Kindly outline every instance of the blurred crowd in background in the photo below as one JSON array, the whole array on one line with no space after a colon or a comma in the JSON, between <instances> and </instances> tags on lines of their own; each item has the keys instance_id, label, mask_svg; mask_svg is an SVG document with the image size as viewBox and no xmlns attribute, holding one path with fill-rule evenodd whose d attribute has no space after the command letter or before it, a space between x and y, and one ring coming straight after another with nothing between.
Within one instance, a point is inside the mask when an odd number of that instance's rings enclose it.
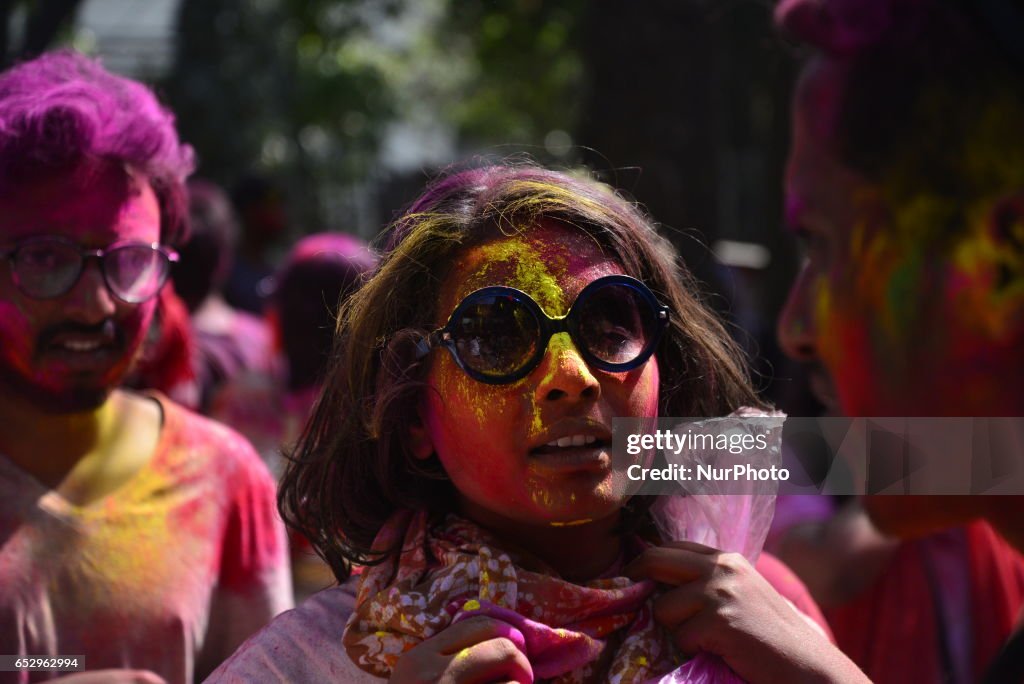
<instances>
[{"instance_id":1,"label":"blurred crowd in background","mask_svg":"<svg viewBox=\"0 0 1024 684\"><path fill-rule=\"evenodd\" d=\"M278 477L316 399L331 350L337 309L378 264L373 239L417 194L426 180L452 165L525 158L564 168L585 165L601 180L625 192L650 212L703 285L706 302L720 313L752 362L755 385L765 400L791 415L812 416L838 409L828 389L812 394L805 361L818 363L823 349L798 319L815 307L795 294L782 324L783 355L775 330L802 254L782 225L796 210L783 201L784 166L791 135L791 95L805 49L786 42L773 22L775 3L750 0L548 1L461 2L454 0L150 0L142 6L129 0L0 2L0 54L4 68L48 48L64 45L98 56L113 70L151 84L176 117L180 138L195 147L197 166L187 188L191 227L127 385L158 390L179 403L236 429L252 443L272 474ZM1019 617L1021 558L991 528L966 527L981 516L1004 522L1020 511L965 512L957 540L936 536L904 542L873 526L856 500L783 500L768 546L801 576L859 666L901 676L913 666L913 649L879 655L871 636L885 623L890 643L909 643L911 628L899 632L911 595L934 612L936 650L966 673L969 657L936 646L960 615L925 588L928 580L973 592L962 566L953 580L924 576L930 567L951 568L978 549L1014 597L987 597L990 613L973 613L976 623L1000 621L976 667L983 669ZM298 599L332 583L334 577L297 535L292 540L292 569ZM811 44L823 34L797 16L789 27ZM925 404L934 416L982 406ZM879 400L874 406L905 416L912 411ZM813 127L797 118L797 135ZM817 159L802 171L814 177Z\"/></svg>"}]
</instances>

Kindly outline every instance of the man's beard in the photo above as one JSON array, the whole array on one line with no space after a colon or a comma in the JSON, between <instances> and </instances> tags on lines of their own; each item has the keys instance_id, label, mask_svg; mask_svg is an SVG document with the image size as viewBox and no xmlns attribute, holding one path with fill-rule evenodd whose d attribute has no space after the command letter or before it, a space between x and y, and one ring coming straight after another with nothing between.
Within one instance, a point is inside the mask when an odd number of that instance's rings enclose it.
<instances>
[{"instance_id":1,"label":"man's beard","mask_svg":"<svg viewBox=\"0 0 1024 684\"><path fill-rule=\"evenodd\" d=\"M25 401L41 412L57 415L62 414L87 412L97 409L105 402L114 387L82 384L78 385L70 383L59 390L42 386L23 375L9 365L6 361L0 360L0 389L12 399Z\"/></svg>"},{"instance_id":2,"label":"man's beard","mask_svg":"<svg viewBox=\"0 0 1024 684\"><path fill-rule=\"evenodd\" d=\"M130 369L131 363L123 363L118 372L79 378L69 377L61 379L57 386L48 386L33 378L0 356L0 391L4 391L10 398L23 400L40 412L56 415L87 412L99 409ZM91 331L104 326L111 326L113 330L112 348L122 359L126 356L134 356L139 344L128 347L123 328L115 322L109 319L96 326L86 326L70 322L59 324L43 331L37 337L33 362L45 360L46 352L54 338L63 333L71 331Z\"/></svg>"}]
</instances>

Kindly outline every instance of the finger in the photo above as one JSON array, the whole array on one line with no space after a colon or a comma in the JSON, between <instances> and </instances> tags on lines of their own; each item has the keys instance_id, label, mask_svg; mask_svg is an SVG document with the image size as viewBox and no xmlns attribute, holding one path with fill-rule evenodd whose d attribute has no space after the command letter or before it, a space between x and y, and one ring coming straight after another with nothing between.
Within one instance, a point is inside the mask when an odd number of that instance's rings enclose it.
<instances>
[{"instance_id":1,"label":"finger","mask_svg":"<svg viewBox=\"0 0 1024 684\"><path fill-rule=\"evenodd\" d=\"M515 643L505 638L495 638L464 649L454 655L446 673L451 675L453 681L469 684L489 684L496 681L511 681L520 684L532 684L534 680L531 666L526 656Z\"/></svg>"},{"instance_id":2,"label":"finger","mask_svg":"<svg viewBox=\"0 0 1024 684\"><path fill-rule=\"evenodd\" d=\"M645 550L623 570L624 574L634 580L651 579L665 584L678 585L703 577L709 576L715 565L714 556L685 549L660 547L653 547Z\"/></svg>"},{"instance_id":3,"label":"finger","mask_svg":"<svg viewBox=\"0 0 1024 684\"><path fill-rule=\"evenodd\" d=\"M686 621L691 619L707 607L704 582L692 582L676 588L658 597L653 603L653 616L656 622L666 629L671 631Z\"/></svg>"},{"instance_id":4,"label":"finger","mask_svg":"<svg viewBox=\"0 0 1024 684\"><path fill-rule=\"evenodd\" d=\"M722 550L696 542L685 540L678 540L669 542L662 544L662 548L673 548L691 551L708 555L718 554Z\"/></svg>"},{"instance_id":5,"label":"finger","mask_svg":"<svg viewBox=\"0 0 1024 684\"><path fill-rule=\"evenodd\" d=\"M465 649L489 640L499 638L504 638L525 647L525 640L521 632L511 625L503 621L480 615L460 621L448 627L432 638L438 653L445 655L454 655Z\"/></svg>"},{"instance_id":6,"label":"finger","mask_svg":"<svg viewBox=\"0 0 1024 684\"><path fill-rule=\"evenodd\" d=\"M711 650L705 642L708 635L711 631L712 627L708 622L705 614L698 613L690 619L678 624L671 632L673 642L683 656L692 656L702 651Z\"/></svg>"}]
</instances>

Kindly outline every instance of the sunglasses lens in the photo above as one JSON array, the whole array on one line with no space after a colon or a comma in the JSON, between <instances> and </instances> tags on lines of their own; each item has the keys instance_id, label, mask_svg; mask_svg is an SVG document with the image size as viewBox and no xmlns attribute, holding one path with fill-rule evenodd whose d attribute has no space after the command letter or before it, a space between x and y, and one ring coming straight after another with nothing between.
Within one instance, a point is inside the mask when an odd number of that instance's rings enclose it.
<instances>
[{"instance_id":1,"label":"sunglasses lens","mask_svg":"<svg viewBox=\"0 0 1024 684\"><path fill-rule=\"evenodd\" d=\"M539 322L530 310L515 297L507 295L482 295L464 302L450 328L457 353L464 366L482 376L496 379L511 375L522 369L536 353L540 334Z\"/></svg>"},{"instance_id":2,"label":"sunglasses lens","mask_svg":"<svg viewBox=\"0 0 1024 684\"><path fill-rule=\"evenodd\" d=\"M627 364L635 360L648 350L656 338L658 321L654 307L641 293L631 286L619 283L614 283L595 289L582 303L578 318L581 341L593 356L607 364Z\"/></svg>"},{"instance_id":3,"label":"sunglasses lens","mask_svg":"<svg viewBox=\"0 0 1024 684\"><path fill-rule=\"evenodd\" d=\"M74 247L58 241L40 241L24 245L18 251L13 265L20 289L30 297L41 299L53 298L62 295L72 287L80 272L81 260L79 253Z\"/></svg>"},{"instance_id":4,"label":"sunglasses lens","mask_svg":"<svg viewBox=\"0 0 1024 684\"><path fill-rule=\"evenodd\" d=\"M119 298L132 303L145 301L156 295L166 280L169 273L169 261L163 253L146 245L127 245L110 251L106 254L104 266L108 285Z\"/></svg>"}]
</instances>

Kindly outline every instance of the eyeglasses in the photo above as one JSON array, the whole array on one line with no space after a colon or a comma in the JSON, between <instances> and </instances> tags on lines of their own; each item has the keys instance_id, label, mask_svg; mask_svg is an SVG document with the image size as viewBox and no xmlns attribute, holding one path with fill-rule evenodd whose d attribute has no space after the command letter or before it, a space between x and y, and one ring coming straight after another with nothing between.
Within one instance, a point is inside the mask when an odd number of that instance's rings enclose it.
<instances>
[{"instance_id":1,"label":"eyeglasses","mask_svg":"<svg viewBox=\"0 0 1024 684\"><path fill-rule=\"evenodd\" d=\"M455 309L444 327L431 333L417 346L417 356L421 358L434 348L442 346L447 348L458 365L473 379L488 384L507 384L525 377L539 364L553 335L562 332L568 333L585 361L593 367L610 372L624 372L639 367L654 353L658 342L669 322L669 311L642 282L625 275L613 275L597 279L583 289L565 317L549 317L530 296L515 288L500 286L487 287L468 294Z\"/></svg>"},{"instance_id":2,"label":"eyeglasses","mask_svg":"<svg viewBox=\"0 0 1024 684\"><path fill-rule=\"evenodd\" d=\"M120 242L103 249L86 249L75 243L59 237L41 237L22 242L7 250L0 250L0 258L11 261L11 275L14 283L23 294L33 299L50 299L62 296L71 290L80 278L86 259L95 258L99 260L104 280L111 293L125 303L139 303L154 297L165 283L170 273L170 263L178 261L178 253L157 243Z\"/></svg>"}]
</instances>

